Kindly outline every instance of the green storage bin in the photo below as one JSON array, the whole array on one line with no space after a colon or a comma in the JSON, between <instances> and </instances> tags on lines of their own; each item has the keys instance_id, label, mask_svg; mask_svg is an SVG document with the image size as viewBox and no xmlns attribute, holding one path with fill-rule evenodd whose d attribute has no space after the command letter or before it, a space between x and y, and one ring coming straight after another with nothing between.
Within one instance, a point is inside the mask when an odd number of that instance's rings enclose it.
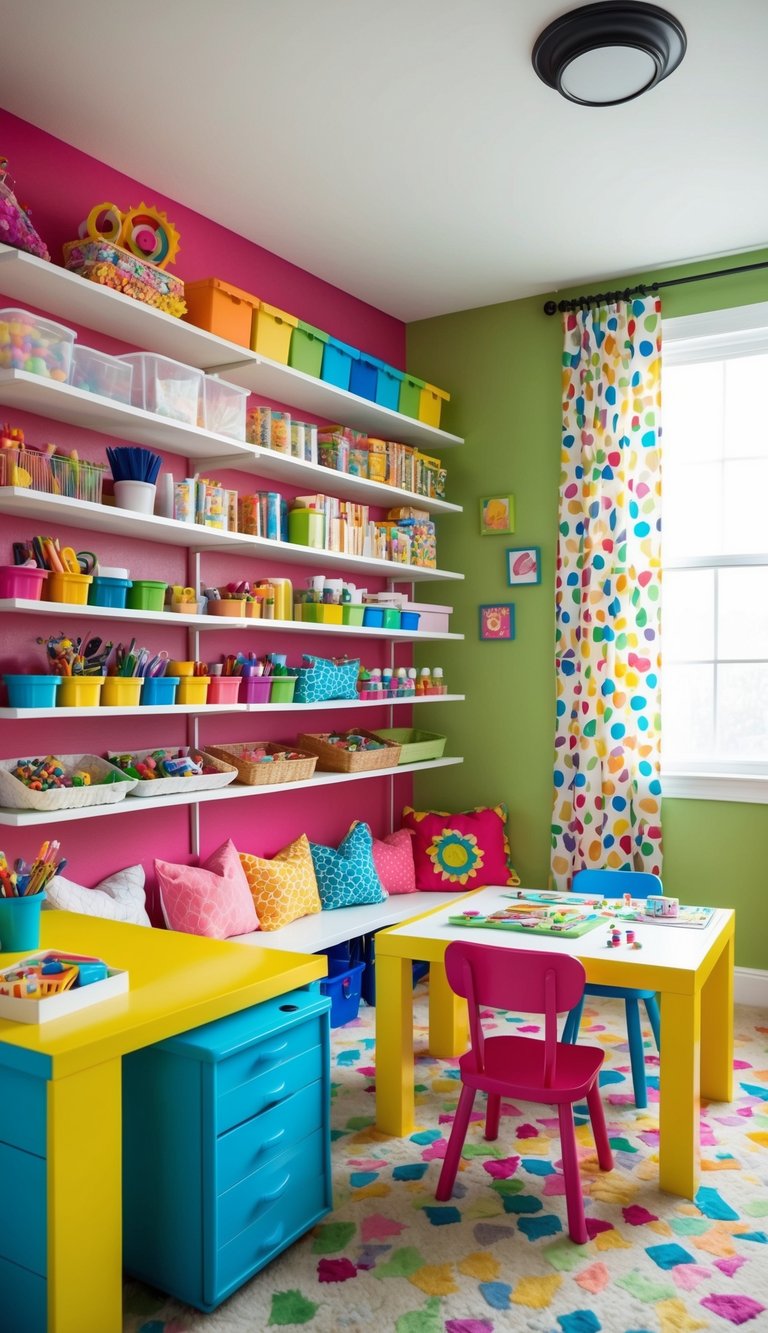
<instances>
[{"instance_id":1,"label":"green storage bin","mask_svg":"<svg viewBox=\"0 0 768 1333\"><path fill-rule=\"evenodd\" d=\"M297 676L276 676L272 678L272 687L270 697L270 704L281 703L292 703L297 681Z\"/></svg>"},{"instance_id":2,"label":"green storage bin","mask_svg":"<svg viewBox=\"0 0 768 1333\"><path fill-rule=\"evenodd\" d=\"M168 585L164 582L149 580L134 580L132 587L128 589L126 597L126 605L129 610L144 611L162 612L164 608L165 593Z\"/></svg>"},{"instance_id":3,"label":"green storage bin","mask_svg":"<svg viewBox=\"0 0 768 1333\"><path fill-rule=\"evenodd\" d=\"M311 603L305 603L303 607L303 615L301 619L305 622L341 625L343 623L342 608L341 604Z\"/></svg>"},{"instance_id":4,"label":"green storage bin","mask_svg":"<svg viewBox=\"0 0 768 1333\"><path fill-rule=\"evenodd\" d=\"M421 401L421 393L425 386L425 381L406 373L400 386L399 401L399 410L402 414L418 419Z\"/></svg>"},{"instance_id":5,"label":"green storage bin","mask_svg":"<svg viewBox=\"0 0 768 1333\"><path fill-rule=\"evenodd\" d=\"M297 508L289 510L288 521L288 539L290 543L321 549L325 547L325 515L320 511L307 508Z\"/></svg>"},{"instance_id":6,"label":"green storage bin","mask_svg":"<svg viewBox=\"0 0 768 1333\"><path fill-rule=\"evenodd\" d=\"M329 335L323 331L300 320L292 331L288 362L289 366L319 379L321 375L324 343L327 343Z\"/></svg>"},{"instance_id":7,"label":"green storage bin","mask_svg":"<svg viewBox=\"0 0 768 1333\"><path fill-rule=\"evenodd\" d=\"M402 746L398 764L411 763L442 758L448 738L440 734L409 728L401 728L387 729L377 728L377 735Z\"/></svg>"},{"instance_id":8,"label":"green storage bin","mask_svg":"<svg viewBox=\"0 0 768 1333\"><path fill-rule=\"evenodd\" d=\"M401 613L398 608L388 607L382 607L383 616L382 627L388 630L396 630L400 629L401 623Z\"/></svg>"},{"instance_id":9,"label":"green storage bin","mask_svg":"<svg viewBox=\"0 0 768 1333\"><path fill-rule=\"evenodd\" d=\"M365 608L363 604L342 604L342 623L346 625L362 626Z\"/></svg>"}]
</instances>

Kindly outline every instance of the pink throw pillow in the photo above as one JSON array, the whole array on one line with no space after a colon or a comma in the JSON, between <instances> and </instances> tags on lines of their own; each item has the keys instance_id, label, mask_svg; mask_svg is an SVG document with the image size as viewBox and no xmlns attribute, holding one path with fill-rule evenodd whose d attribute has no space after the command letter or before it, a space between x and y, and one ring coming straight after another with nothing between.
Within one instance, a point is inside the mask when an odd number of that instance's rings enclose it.
<instances>
[{"instance_id":1,"label":"pink throw pillow","mask_svg":"<svg viewBox=\"0 0 768 1333\"><path fill-rule=\"evenodd\" d=\"M416 878L412 840L413 834L408 829L400 829L381 840L373 839L373 858L377 873L386 892L390 894L408 894L416 891Z\"/></svg>"},{"instance_id":2,"label":"pink throw pillow","mask_svg":"<svg viewBox=\"0 0 768 1333\"><path fill-rule=\"evenodd\" d=\"M520 880L510 863L510 850L506 832L507 810L506 805L500 804L492 808L484 807L453 814L431 811L417 811L407 806L403 812L403 826L411 830L414 837L413 847L417 888L421 890L470 890L486 886L519 885Z\"/></svg>"},{"instance_id":3,"label":"pink throw pillow","mask_svg":"<svg viewBox=\"0 0 768 1333\"><path fill-rule=\"evenodd\" d=\"M155 864L164 916L169 929L216 939L223 939L257 930L259 922L247 879L234 844L229 839L199 867L179 865L157 860Z\"/></svg>"}]
</instances>

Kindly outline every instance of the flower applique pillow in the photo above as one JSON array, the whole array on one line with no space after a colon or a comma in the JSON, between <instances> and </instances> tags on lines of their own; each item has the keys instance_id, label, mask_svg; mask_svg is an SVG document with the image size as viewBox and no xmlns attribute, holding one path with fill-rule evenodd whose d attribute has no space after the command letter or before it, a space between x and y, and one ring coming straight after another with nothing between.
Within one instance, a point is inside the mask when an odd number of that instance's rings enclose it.
<instances>
[{"instance_id":1,"label":"flower applique pillow","mask_svg":"<svg viewBox=\"0 0 768 1333\"><path fill-rule=\"evenodd\" d=\"M47 901L46 905L54 909L70 911L96 917L147 926L151 924L145 905L145 873L142 865L135 865L114 873L92 888L82 886L59 875L53 877L46 887L45 894Z\"/></svg>"},{"instance_id":2,"label":"flower applique pillow","mask_svg":"<svg viewBox=\"0 0 768 1333\"><path fill-rule=\"evenodd\" d=\"M240 859L263 931L273 931L297 919L320 912L321 904L309 841L305 834L301 836L270 859L257 857L251 854L241 853Z\"/></svg>"},{"instance_id":3,"label":"flower applique pillow","mask_svg":"<svg viewBox=\"0 0 768 1333\"><path fill-rule=\"evenodd\" d=\"M373 840L370 828L366 823L354 823L337 849L310 842L311 851L323 910L331 910L346 907L383 902L387 896L377 873L373 855Z\"/></svg>"},{"instance_id":4,"label":"flower applique pillow","mask_svg":"<svg viewBox=\"0 0 768 1333\"><path fill-rule=\"evenodd\" d=\"M417 890L444 890L455 889L464 891L487 886L519 885L520 881L510 862L511 854L506 832L507 807L501 804L491 808L481 807L455 814L431 811L417 811L407 806L403 812L403 827L412 831Z\"/></svg>"},{"instance_id":5,"label":"flower applique pillow","mask_svg":"<svg viewBox=\"0 0 768 1333\"><path fill-rule=\"evenodd\" d=\"M156 860L155 866L164 918L169 929L216 939L223 939L257 930L259 923L248 883L234 844L229 839L210 856L201 867L187 866Z\"/></svg>"}]
</instances>

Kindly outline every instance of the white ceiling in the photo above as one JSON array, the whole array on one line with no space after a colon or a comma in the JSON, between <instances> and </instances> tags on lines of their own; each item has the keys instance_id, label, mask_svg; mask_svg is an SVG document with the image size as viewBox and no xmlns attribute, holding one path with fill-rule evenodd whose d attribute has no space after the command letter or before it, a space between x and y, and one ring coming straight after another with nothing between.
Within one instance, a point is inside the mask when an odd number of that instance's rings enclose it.
<instances>
[{"instance_id":1,"label":"white ceiling","mask_svg":"<svg viewBox=\"0 0 768 1333\"><path fill-rule=\"evenodd\" d=\"M0 56L0 103L11 111L398 317L410 320L578 284L589 284L669 263L757 247L768 242L768 77L768 2L758 0L668 0L688 32L688 52L680 69L640 100L613 109L572 106L538 80L529 61L538 31L573 6L541 0L217 0L45 1L4 7Z\"/></svg>"}]
</instances>

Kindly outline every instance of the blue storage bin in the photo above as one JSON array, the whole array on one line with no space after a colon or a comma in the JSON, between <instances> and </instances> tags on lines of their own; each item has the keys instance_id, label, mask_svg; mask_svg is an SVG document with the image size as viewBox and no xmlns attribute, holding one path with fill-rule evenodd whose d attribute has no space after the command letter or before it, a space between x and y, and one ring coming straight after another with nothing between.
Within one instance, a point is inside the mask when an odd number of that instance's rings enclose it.
<instances>
[{"instance_id":1,"label":"blue storage bin","mask_svg":"<svg viewBox=\"0 0 768 1333\"><path fill-rule=\"evenodd\" d=\"M142 686L140 702L142 706L174 705L180 678L169 676L145 678Z\"/></svg>"},{"instance_id":2,"label":"blue storage bin","mask_svg":"<svg viewBox=\"0 0 768 1333\"><path fill-rule=\"evenodd\" d=\"M93 579L88 591L88 604L114 608L120 608L125 609L128 590L133 586L132 580L94 575Z\"/></svg>"},{"instance_id":3,"label":"blue storage bin","mask_svg":"<svg viewBox=\"0 0 768 1333\"><path fill-rule=\"evenodd\" d=\"M401 616L400 627L404 630L418 630L421 613L409 611L401 611Z\"/></svg>"},{"instance_id":4,"label":"blue storage bin","mask_svg":"<svg viewBox=\"0 0 768 1333\"><path fill-rule=\"evenodd\" d=\"M378 359L361 352L358 359L352 361L349 387L352 392L371 401L376 401L378 374L378 368L381 363Z\"/></svg>"},{"instance_id":5,"label":"blue storage bin","mask_svg":"<svg viewBox=\"0 0 768 1333\"><path fill-rule=\"evenodd\" d=\"M363 938L365 967L361 988L362 999L370 1006L375 1006L376 1000L375 967L375 933ZM429 962L416 960L412 964L412 974L414 986L429 973Z\"/></svg>"},{"instance_id":6,"label":"blue storage bin","mask_svg":"<svg viewBox=\"0 0 768 1333\"><path fill-rule=\"evenodd\" d=\"M61 683L61 677L53 675L7 674L4 678L8 695L8 706L12 708L52 708L56 706L56 693Z\"/></svg>"},{"instance_id":7,"label":"blue storage bin","mask_svg":"<svg viewBox=\"0 0 768 1333\"><path fill-rule=\"evenodd\" d=\"M366 604L363 617L363 625L366 627L379 628L383 627L384 621L384 608L375 606L367 606Z\"/></svg>"},{"instance_id":8,"label":"blue storage bin","mask_svg":"<svg viewBox=\"0 0 768 1333\"><path fill-rule=\"evenodd\" d=\"M359 359L360 355L359 350L336 339L329 336L328 342L324 345L321 377L323 381L330 383L344 390L349 390L353 362Z\"/></svg>"},{"instance_id":9,"label":"blue storage bin","mask_svg":"<svg viewBox=\"0 0 768 1333\"><path fill-rule=\"evenodd\" d=\"M365 964L361 963L350 967L343 959L328 956L329 976L321 980L320 985L321 992L331 1000L330 1024L332 1028L342 1026L358 1017L361 994L362 975L365 970Z\"/></svg>"},{"instance_id":10,"label":"blue storage bin","mask_svg":"<svg viewBox=\"0 0 768 1333\"><path fill-rule=\"evenodd\" d=\"M378 367L377 381L375 401L382 406L398 411L399 407L400 386L404 378L404 372L398 370L384 362L379 362Z\"/></svg>"}]
</instances>

